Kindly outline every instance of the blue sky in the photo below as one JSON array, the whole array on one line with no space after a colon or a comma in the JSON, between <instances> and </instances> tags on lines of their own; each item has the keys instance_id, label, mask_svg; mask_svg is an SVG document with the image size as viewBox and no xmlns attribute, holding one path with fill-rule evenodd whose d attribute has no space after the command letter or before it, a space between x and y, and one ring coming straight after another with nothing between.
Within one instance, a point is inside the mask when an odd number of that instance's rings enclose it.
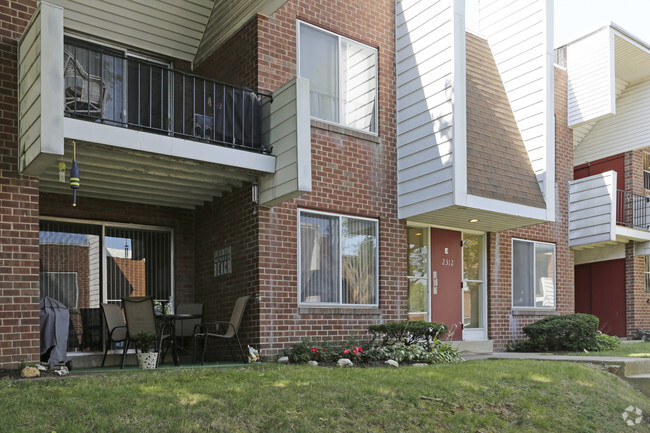
<instances>
[{"instance_id":1,"label":"blue sky","mask_svg":"<svg viewBox=\"0 0 650 433\"><path fill-rule=\"evenodd\" d=\"M645 42L650 43L650 0L554 0L554 48L569 41L611 21L638 38ZM475 15L477 10L478 0L466 0L467 25L471 28L476 19Z\"/></svg>"}]
</instances>

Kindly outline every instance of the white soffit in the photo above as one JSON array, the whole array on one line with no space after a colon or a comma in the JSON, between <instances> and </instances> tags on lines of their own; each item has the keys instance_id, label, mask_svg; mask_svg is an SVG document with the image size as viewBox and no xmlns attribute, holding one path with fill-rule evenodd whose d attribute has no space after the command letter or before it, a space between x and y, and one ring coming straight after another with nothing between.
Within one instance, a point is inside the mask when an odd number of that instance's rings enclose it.
<instances>
[{"instance_id":1,"label":"white soffit","mask_svg":"<svg viewBox=\"0 0 650 433\"><path fill-rule=\"evenodd\" d=\"M194 60L194 64L198 65L253 17L258 14L267 16L272 14L288 1L286 0L216 0L202 39Z\"/></svg>"}]
</instances>

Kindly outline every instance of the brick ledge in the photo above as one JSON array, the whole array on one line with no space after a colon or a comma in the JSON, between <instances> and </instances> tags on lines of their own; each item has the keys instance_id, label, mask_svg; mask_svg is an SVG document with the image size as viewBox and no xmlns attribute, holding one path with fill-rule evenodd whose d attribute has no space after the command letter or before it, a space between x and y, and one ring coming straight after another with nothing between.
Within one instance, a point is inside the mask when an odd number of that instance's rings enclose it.
<instances>
[{"instance_id":1,"label":"brick ledge","mask_svg":"<svg viewBox=\"0 0 650 433\"><path fill-rule=\"evenodd\" d=\"M365 132L340 125L331 123L324 121L312 118L311 121L311 126L315 128L325 130L329 132L333 132L349 136L371 142L378 144L381 144L381 140L379 136L375 134Z\"/></svg>"},{"instance_id":2,"label":"brick ledge","mask_svg":"<svg viewBox=\"0 0 650 433\"><path fill-rule=\"evenodd\" d=\"M297 312L301 315L356 315L373 315L377 316L382 314L381 308L373 307L366 308L346 307L299 307Z\"/></svg>"},{"instance_id":3,"label":"brick ledge","mask_svg":"<svg viewBox=\"0 0 650 433\"><path fill-rule=\"evenodd\" d=\"M511 309L511 316L551 316L560 315L559 311L555 310L535 309Z\"/></svg>"}]
</instances>

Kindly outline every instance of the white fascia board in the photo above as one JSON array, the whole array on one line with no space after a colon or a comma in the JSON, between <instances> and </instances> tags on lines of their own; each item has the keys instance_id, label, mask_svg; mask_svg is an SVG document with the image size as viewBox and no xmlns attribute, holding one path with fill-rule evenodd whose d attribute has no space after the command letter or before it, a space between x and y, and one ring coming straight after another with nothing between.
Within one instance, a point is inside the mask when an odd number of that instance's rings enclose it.
<instances>
[{"instance_id":1,"label":"white fascia board","mask_svg":"<svg viewBox=\"0 0 650 433\"><path fill-rule=\"evenodd\" d=\"M555 221L547 219L547 212L545 208L539 208L493 199L468 194L466 205L469 208L478 209L505 214L550 222Z\"/></svg>"},{"instance_id":2,"label":"white fascia board","mask_svg":"<svg viewBox=\"0 0 650 433\"><path fill-rule=\"evenodd\" d=\"M650 231L643 230L620 226L616 226L615 231L617 240L621 242L625 242L631 240L639 242L650 241Z\"/></svg>"},{"instance_id":3,"label":"white fascia board","mask_svg":"<svg viewBox=\"0 0 650 433\"><path fill-rule=\"evenodd\" d=\"M78 119L64 118L64 135L66 139L117 147L127 149L153 153L240 168L265 173L275 173L275 156L268 155L199 142L180 138L172 137L90 122Z\"/></svg>"},{"instance_id":4,"label":"white fascia board","mask_svg":"<svg viewBox=\"0 0 650 433\"><path fill-rule=\"evenodd\" d=\"M465 21L465 0L453 0L453 57L453 76L452 80L453 130L453 188L454 204L466 207L468 198L467 179L467 149L466 106L467 102L466 77L466 44Z\"/></svg>"},{"instance_id":5,"label":"white fascia board","mask_svg":"<svg viewBox=\"0 0 650 433\"><path fill-rule=\"evenodd\" d=\"M546 168L544 176L544 198L546 205L546 221L555 221L556 217L555 196L556 191L555 154L556 147L555 132L554 80L555 76L554 57L553 42L554 38L553 25L554 22L553 17L554 12L553 5L553 1L547 0L545 3L545 19L546 23L545 40L545 79L546 83L545 112L545 126L546 164Z\"/></svg>"}]
</instances>

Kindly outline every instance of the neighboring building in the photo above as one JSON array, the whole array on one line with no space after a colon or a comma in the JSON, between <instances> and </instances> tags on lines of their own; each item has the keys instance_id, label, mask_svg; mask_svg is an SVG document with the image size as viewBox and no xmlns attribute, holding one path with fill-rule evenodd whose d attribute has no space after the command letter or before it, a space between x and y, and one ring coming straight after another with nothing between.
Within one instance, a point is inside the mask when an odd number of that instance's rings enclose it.
<instances>
[{"instance_id":1,"label":"neighboring building","mask_svg":"<svg viewBox=\"0 0 650 433\"><path fill-rule=\"evenodd\" d=\"M650 140L647 130L648 106L650 87L650 46L612 23L587 34L567 44L560 50L568 72L568 125L572 128L573 156L575 180L570 183L570 221L569 244L575 253L575 308L577 312L591 313L599 317L601 330L606 333L623 337L632 336L636 328L650 329L650 207L650 166L647 152Z\"/></svg>"},{"instance_id":2,"label":"neighboring building","mask_svg":"<svg viewBox=\"0 0 650 433\"><path fill-rule=\"evenodd\" d=\"M573 256L568 244L568 182L572 176L572 151L566 122L566 71L553 67L551 1L535 0L514 10L511 1L497 0L481 9L481 34L467 33L463 1L372 0L367 2L252 0L136 3L122 0L111 6L99 1L53 0L49 2L16 1L3 17L4 28L0 158L0 367L39 359L39 298L44 294L78 301L71 309L75 335L68 349L86 355L103 353L101 303L144 292L158 299L203 303L206 321L228 317L237 296L252 294L242 325L242 339L269 357L304 338L340 340L365 336L368 324L421 318L449 324L455 340L479 341L481 350L501 349L521 335L521 326L546 315L573 312ZM68 175L76 157L82 184L73 207Z\"/></svg>"}]
</instances>

